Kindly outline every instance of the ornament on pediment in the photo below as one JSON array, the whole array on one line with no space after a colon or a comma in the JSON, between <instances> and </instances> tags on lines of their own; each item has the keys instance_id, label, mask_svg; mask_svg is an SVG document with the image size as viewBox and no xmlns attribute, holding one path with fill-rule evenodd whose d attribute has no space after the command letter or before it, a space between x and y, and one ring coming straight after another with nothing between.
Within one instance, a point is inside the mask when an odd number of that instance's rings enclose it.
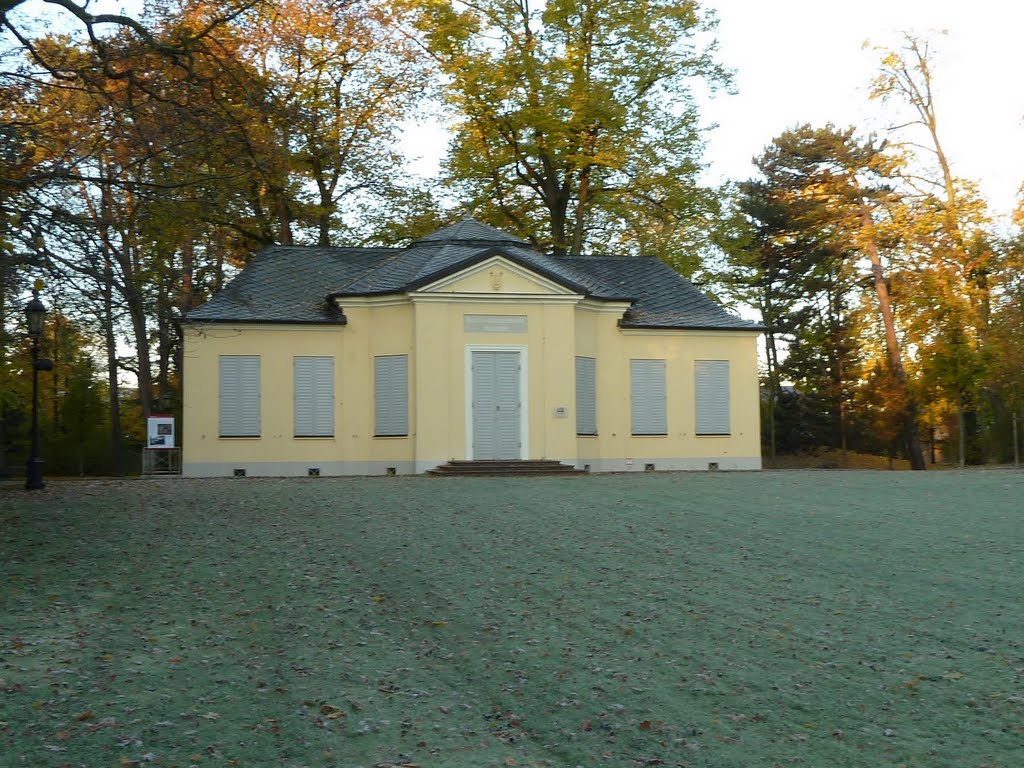
<instances>
[{"instance_id":1,"label":"ornament on pediment","mask_svg":"<svg viewBox=\"0 0 1024 768\"><path fill-rule=\"evenodd\" d=\"M503 270L499 269L494 269L489 272L491 288L495 291L501 291L504 282L505 274Z\"/></svg>"}]
</instances>

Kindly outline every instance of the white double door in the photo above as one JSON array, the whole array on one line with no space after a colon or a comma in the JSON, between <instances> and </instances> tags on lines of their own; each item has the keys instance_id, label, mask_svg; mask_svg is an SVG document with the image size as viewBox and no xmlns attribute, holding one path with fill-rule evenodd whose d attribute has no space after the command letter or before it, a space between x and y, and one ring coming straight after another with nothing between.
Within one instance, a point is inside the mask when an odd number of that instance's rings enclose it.
<instances>
[{"instance_id":1,"label":"white double door","mask_svg":"<svg viewBox=\"0 0 1024 768\"><path fill-rule=\"evenodd\" d=\"M523 354L518 350L470 350L469 396L471 408L471 459L476 460L496 459L503 460L523 459L523 418L525 414L522 389L523 371Z\"/></svg>"}]
</instances>

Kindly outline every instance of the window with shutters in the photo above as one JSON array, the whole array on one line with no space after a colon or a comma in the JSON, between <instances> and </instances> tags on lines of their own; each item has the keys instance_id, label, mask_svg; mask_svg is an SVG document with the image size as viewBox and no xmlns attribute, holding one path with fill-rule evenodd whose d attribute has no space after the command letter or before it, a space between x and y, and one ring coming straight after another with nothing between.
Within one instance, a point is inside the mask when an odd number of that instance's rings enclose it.
<instances>
[{"instance_id":1,"label":"window with shutters","mask_svg":"<svg viewBox=\"0 0 1024 768\"><path fill-rule=\"evenodd\" d=\"M294 437L334 437L334 358L326 356L295 356L294 361Z\"/></svg>"},{"instance_id":2,"label":"window with shutters","mask_svg":"<svg viewBox=\"0 0 1024 768\"><path fill-rule=\"evenodd\" d=\"M577 356L575 362L576 384L576 409L577 431L578 435L592 436L597 434L596 413L596 358Z\"/></svg>"},{"instance_id":3,"label":"window with shutters","mask_svg":"<svg viewBox=\"0 0 1024 768\"><path fill-rule=\"evenodd\" d=\"M696 434L703 436L730 435L729 360L697 360L695 364L695 386Z\"/></svg>"},{"instance_id":4,"label":"window with shutters","mask_svg":"<svg viewBox=\"0 0 1024 768\"><path fill-rule=\"evenodd\" d=\"M375 357L375 379L374 383L375 401L375 437L403 437L408 435L408 363L406 355L390 355Z\"/></svg>"},{"instance_id":5,"label":"window with shutters","mask_svg":"<svg viewBox=\"0 0 1024 768\"><path fill-rule=\"evenodd\" d=\"M663 436L667 434L666 364L664 359L635 359L630 361L631 407L632 434L638 436Z\"/></svg>"},{"instance_id":6,"label":"window with shutters","mask_svg":"<svg viewBox=\"0 0 1024 768\"><path fill-rule=\"evenodd\" d=\"M260 356L220 355L219 360L219 436L224 438L245 437L260 437Z\"/></svg>"}]
</instances>

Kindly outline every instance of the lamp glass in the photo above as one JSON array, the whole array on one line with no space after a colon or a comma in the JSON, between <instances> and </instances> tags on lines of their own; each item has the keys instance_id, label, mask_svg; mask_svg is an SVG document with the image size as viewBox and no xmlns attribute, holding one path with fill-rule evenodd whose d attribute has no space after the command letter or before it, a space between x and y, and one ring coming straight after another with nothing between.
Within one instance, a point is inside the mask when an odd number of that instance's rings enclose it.
<instances>
[{"instance_id":1,"label":"lamp glass","mask_svg":"<svg viewBox=\"0 0 1024 768\"><path fill-rule=\"evenodd\" d=\"M25 308L25 313L29 334L36 337L42 333L46 312L46 308L38 298L34 298L28 302Z\"/></svg>"}]
</instances>

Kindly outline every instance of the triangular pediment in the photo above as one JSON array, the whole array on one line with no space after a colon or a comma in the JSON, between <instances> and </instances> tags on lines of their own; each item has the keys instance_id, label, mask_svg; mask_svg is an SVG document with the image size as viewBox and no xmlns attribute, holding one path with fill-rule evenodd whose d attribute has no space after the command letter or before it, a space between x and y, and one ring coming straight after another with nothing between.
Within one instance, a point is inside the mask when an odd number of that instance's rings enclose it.
<instances>
[{"instance_id":1,"label":"triangular pediment","mask_svg":"<svg viewBox=\"0 0 1024 768\"><path fill-rule=\"evenodd\" d=\"M500 255L494 255L474 264L421 287L418 292L441 294L445 293L478 295L486 294L514 296L521 295L578 295L578 292L507 258Z\"/></svg>"}]
</instances>

